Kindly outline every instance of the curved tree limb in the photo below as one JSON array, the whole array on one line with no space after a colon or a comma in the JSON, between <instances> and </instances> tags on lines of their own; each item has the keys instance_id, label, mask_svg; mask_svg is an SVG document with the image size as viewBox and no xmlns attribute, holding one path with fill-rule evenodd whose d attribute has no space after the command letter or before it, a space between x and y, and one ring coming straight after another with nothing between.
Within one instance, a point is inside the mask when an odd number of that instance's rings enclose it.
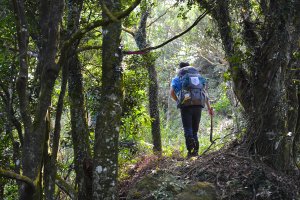
<instances>
[{"instance_id":1,"label":"curved tree limb","mask_svg":"<svg viewBox=\"0 0 300 200\"><path fill-rule=\"evenodd\" d=\"M135 37L135 31L129 29L125 27L122 27L122 31L123 31L129 34L134 37Z\"/></svg>"},{"instance_id":2,"label":"curved tree limb","mask_svg":"<svg viewBox=\"0 0 300 200\"><path fill-rule=\"evenodd\" d=\"M141 52L147 53L148 52L152 50L154 50L162 47L173 41L182 36L188 32L198 24L213 8L214 10L214 7L210 8L212 9L207 10L200 15L191 26L186 29L186 30L164 42L159 45L153 47L149 47L142 49L138 51L125 51L122 53L127 54L133 54L138 53L136 54L141 54Z\"/></svg>"},{"instance_id":3,"label":"curved tree limb","mask_svg":"<svg viewBox=\"0 0 300 200\"><path fill-rule=\"evenodd\" d=\"M17 180L25 183L29 185L33 192L34 190L35 192L35 185L33 181L29 178L26 176L21 175L11 171L0 168L0 176L11 179ZM68 195L69 195L71 199L77 199L77 193L75 189L71 186L64 180L59 176L57 174L56 179L56 185L63 191Z\"/></svg>"},{"instance_id":4,"label":"curved tree limb","mask_svg":"<svg viewBox=\"0 0 300 200\"><path fill-rule=\"evenodd\" d=\"M105 26L112 22L113 22L113 20L109 18L108 20L102 20L104 19L94 21L86 26L84 28L80 29L71 36L70 39L65 42L64 43L61 49L61 51L64 51L76 41L80 40L85 34L86 33L96 28L101 26ZM119 20L125 17L126 17L140 4L141 0L135 0L135 2L123 12L119 12L115 13L115 19Z\"/></svg>"},{"instance_id":5,"label":"curved tree limb","mask_svg":"<svg viewBox=\"0 0 300 200\"><path fill-rule=\"evenodd\" d=\"M2 176L10 179L14 179L25 183L29 185L33 192L34 190L35 192L35 185L33 181L29 178L26 176L21 175L11 171L0 168L0 176Z\"/></svg>"},{"instance_id":6,"label":"curved tree limb","mask_svg":"<svg viewBox=\"0 0 300 200\"><path fill-rule=\"evenodd\" d=\"M77 198L77 194L76 190L63 179L58 175L56 175L56 179L55 181L57 186L64 192L73 200L76 200Z\"/></svg>"},{"instance_id":7,"label":"curved tree limb","mask_svg":"<svg viewBox=\"0 0 300 200\"><path fill-rule=\"evenodd\" d=\"M107 7L104 2L101 1L101 5L103 9L103 10L108 17L114 22L120 21L119 20Z\"/></svg>"}]
</instances>

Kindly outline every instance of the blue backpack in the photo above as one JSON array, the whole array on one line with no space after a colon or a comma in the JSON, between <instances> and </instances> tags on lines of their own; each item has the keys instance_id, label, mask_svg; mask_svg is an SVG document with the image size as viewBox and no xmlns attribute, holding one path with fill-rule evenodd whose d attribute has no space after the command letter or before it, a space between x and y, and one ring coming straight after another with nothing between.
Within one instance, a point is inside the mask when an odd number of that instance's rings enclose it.
<instances>
[{"instance_id":1,"label":"blue backpack","mask_svg":"<svg viewBox=\"0 0 300 200\"><path fill-rule=\"evenodd\" d=\"M178 107L182 107L195 105L199 105L203 107L204 108L205 107L206 97L204 89L204 84L203 86L204 79L200 74L196 68L189 66L180 69L178 73L178 76L180 80L181 84L181 89L178 96Z\"/></svg>"}]
</instances>

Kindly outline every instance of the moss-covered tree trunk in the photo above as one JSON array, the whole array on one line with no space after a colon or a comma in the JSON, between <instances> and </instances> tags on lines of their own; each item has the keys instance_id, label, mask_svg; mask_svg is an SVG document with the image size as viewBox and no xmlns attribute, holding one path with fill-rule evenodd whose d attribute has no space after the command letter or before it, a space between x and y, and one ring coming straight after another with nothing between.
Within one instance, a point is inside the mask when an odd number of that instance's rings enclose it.
<instances>
[{"instance_id":1,"label":"moss-covered tree trunk","mask_svg":"<svg viewBox=\"0 0 300 200\"><path fill-rule=\"evenodd\" d=\"M144 56L144 58L147 62L148 71L149 77L149 109L151 120L152 118L151 125L151 129L153 144L153 148L154 152L159 153L163 152L162 151L161 137L160 124L159 106L158 101L158 87L157 74L155 66L155 62L154 55L147 55L149 56Z\"/></svg>"},{"instance_id":2,"label":"moss-covered tree trunk","mask_svg":"<svg viewBox=\"0 0 300 200\"><path fill-rule=\"evenodd\" d=\"M27 184L22 185L20 195L20 199L40 199L42 194L41 187L41 175L45 138L45 117L51 101L51 96L55 81L59 71L59 68L55 62L57 50L59 31L59 24L62 17L64 2L60 0L55 0L50 2L46 1L41 1L39 10L40 18L40 41L42 45L39 54L38 67L42 69L41 78L41 85L37 104L36 104L33 123L30 115L28 97L28 90L27 86L28 80L27 50L28 34L27 24L25 17L24 2L20 0L18 1L14 1L15 12L17 17L16 23L18 28L18 40L20 55L20 71L17 83L17 87L19 96L21 113L25 131L23 148L22 153L22 166L23 174L33 180L36 187L35 191Z\"/></svg>"},{"instance_id":3,"label":"moss-covered tree trunk","mask_svg":"<svg viewBox=\"0 0 300 200\"><path fill-rule=\"evenodd\" d=\"M226 54L230 64L230 70L234 86L234 90L237 97L243 106L249 119L249 125L247 133L245 137L244 143L250 152L258 154L265 162L274 167L281 170L289 170L291 165L291 139L288 133L295 130L296 122L288 121L288 113L289 105L296 104L294 96L288 92L293 90L287 88L287 81L290 83L289 79L293 77L291 74L291 66L293 54L296 49L292 41L299 41L299 35L295 24L299 22L299 14L296 10L298 4L296 2L276 0L268 2L262 1L257 4L262 11L259 13L261 22L259 23L253 20L253 10L249 1L244 1L239 4L240 8L243 12L239 13L241 19L242 33L238 37L234 37L230 12L229 1L218 1L211 12L217 23ZM210 2L203 0L199 0L200 4L207 8L211 8ZM237 41L241 36L245 51L237 45ZM290 87L294 88L297 86L293 85Z\"/></svg>"},{"instance_id":4,"label":"moss-covered tree trunk","mask_svg":"<svg viewBox=\"0 0 300 200\"><path fill-rule=\"evenodd\" d=\"M52 200L54 196L55 195L50 192L56 191L51 187L55 187L55 185L51 184L51 173L53 166L51 166L51 156L49 153L50 138L51 126L51 120L50 113L48 110L46 117L46 123L44 131L45 131L44 153L43 158L43 182L45 198L47 200Z\"/></svg>"},{"instance_id":5,"label":"moss-covered tree trunk","mask_svg":"<svg viewBox=\"0 0 300 200\"><path fill-rule=\"evenodd\" d=\"M162 149L161 138L160 124L160 120L158 100L158 87L157 74L155 66L155 56L151 53L147 53L149 54L143 55L144 64L145 63L148 70L149 80L149 88L148 92L149 96L148 95L149 103L149 111L151 119L152 119L151 124L151 131L152 135L153 147L154 152L161 153ZM134 35L135 39L135 41L139 49L143 49L147 47L147 33L146 29L147 25L147 20L150 13L150 8L147 8L147 4L144 0L142 8L144 11L141 16L139 27L137 31Z\"/></svg>"},{"instance_id":6,"label":"moss-covered tree trunk","mask_svg":"<svg viewBox=\"0 0 300 200\"><path fill-rule=\"evenodd\" d=\"M87 200L92 199L92 176L91 151L89 143L89 134L86 115L84 99L83 78L81 69L82 67L80 62L78 56L77 50L79 41L76 42L69 48L66 54L66 58L62 64L69 70L68 90L70 105L71 127L71 131L73 144L74 156L74 160L76 176L76 185L78 189L78 199L85 199ZM69 10L67 24L67 31L70 35L78 30L79 27L80 13L82 9L83 1L81 0L69 0L68 5Z\"/></svg>"},{"instance_id":7,"label":"moss-covered tree trunk","mask_svg":"<svg viewBox=\"0 0 300 200\"><path fill-rule=\"evenodd\" d=\"M106 200L113 199L118 199L117 183L118 169L118 142L121 119L123 98L122 83L122 69L121 65L122 57L120 46L121 22L120 21L116 21L102 28L102 35L103 39L102 46L102 82L101 94L95 132L94 162L93 175L93 198ZM116 12L120 10L121 6L121 0L104 0L99 2L101 2L103 8L104 3L110 12ZM107 13L103 11L103 18L108 19Z\"/></svg>"},{"instance_id":8,"label":"moss-covered tree trunk","mask_svg":"<svg viewBox=\"0 0 300 200\"><path fill-rule=\"evenodd\" d=\"M92 175L91 152L89 142L89 133L87 123L86 113L85 109L83 87L83 78L81 72L81 65L76 52L76 48L70 51L70 55L68 64L69 70L69 88L68 86L70 104L71 120L71 131L73 143L74 154L74 158L76 177L76 184L78 187L78 198L88 200L92 198Z\"/></svg>"}]
</instances>

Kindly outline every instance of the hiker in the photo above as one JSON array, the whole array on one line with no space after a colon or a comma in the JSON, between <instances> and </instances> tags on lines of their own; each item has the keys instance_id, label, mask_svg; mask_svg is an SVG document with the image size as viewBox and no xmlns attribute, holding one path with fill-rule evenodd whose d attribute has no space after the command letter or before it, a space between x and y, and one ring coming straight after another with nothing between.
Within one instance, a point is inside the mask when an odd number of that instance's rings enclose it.
<instances>
[{"instance_id":1,"label":"hiker","mask_svg":"<svg viewBox=\"0 0 300 200\"><path fill-rule=\"evenodd\" d=\"M207 94L205 90L207 86L205 81L207 80L202 77L197 69L189 65L190 64L182 61L179 65L179 71L176 77L172 79L171 86L170 94L173 99L177 102L177 107L180 108L181 114L182 124L183 124L186 147L188 151L187 157L198 156L199 144L198 138L197 134L201 117L201 112L205 105L207 106L209 114L212 116L213 115L213 111L208 100Z\"/></svg>"}]
</instances>

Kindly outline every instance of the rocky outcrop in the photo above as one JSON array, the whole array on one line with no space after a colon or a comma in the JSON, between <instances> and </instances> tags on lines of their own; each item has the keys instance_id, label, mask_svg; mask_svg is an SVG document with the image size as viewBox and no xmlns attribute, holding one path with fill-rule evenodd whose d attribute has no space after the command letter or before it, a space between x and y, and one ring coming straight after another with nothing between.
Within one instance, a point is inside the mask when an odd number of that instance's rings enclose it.
<instances>
[{"instance_id":1,"label":"rocky outcrop","mask_svg":"<svg viewBox=\"0 0 300 200\"><path fill-rule=\"evenodd\" d=\"M182 180L175 176L167 172L159 171L152 174L147 175L135 184L132 188L128 193L127 199L131 200L135 199L144 200L152 200L156 199L173 200L175 199L180 200L192 200L196 199L207 200L212 200L216 199L216 192L215 188L211 183L205 182L190 183L186 180Z\"/></svg>"},{"instance_id":2,"label":"rocky outcrop","mask_svg":"<svg viewBox=\"0 0 300 200\"><path fill-rule=\"evenodd\" d=\"M213 184L206 182L198 182L196 183L187 185L185 189L180 193L177 195L175 199L178 200L215 200L217 199L216 190Z\"/></svg>"}]
</instances>

